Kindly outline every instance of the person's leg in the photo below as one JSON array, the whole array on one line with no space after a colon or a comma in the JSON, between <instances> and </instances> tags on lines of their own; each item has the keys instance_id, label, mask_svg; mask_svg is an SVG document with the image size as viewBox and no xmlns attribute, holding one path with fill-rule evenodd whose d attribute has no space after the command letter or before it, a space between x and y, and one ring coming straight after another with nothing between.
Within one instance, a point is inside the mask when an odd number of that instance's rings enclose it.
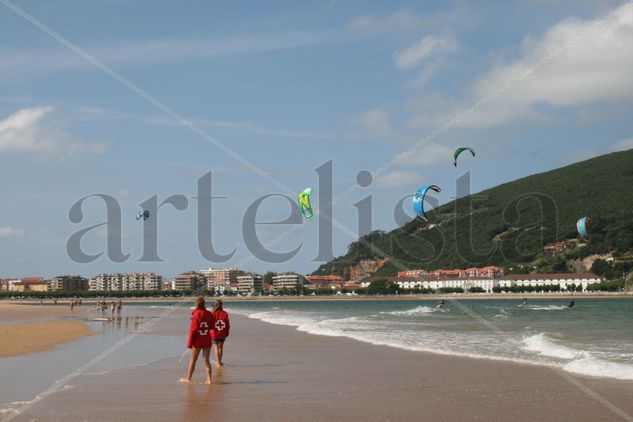
<instances>
[{"instance_id":1,"label":"person's leg","mask_svg":"<svg viewBox=\"0 0 633 422\"><path fill-rule=\"evenodd\" d=\"M218 362L220 366L223 366L222 357L223 359L223 351L224 341L222 341L218 343L217 347L218 353L217 352L218 358Z\"/></svg>"},{"instance_id":2,"label":"person's leg","mask_svg":"<svg viewBox=\"0 0 633 422\"><path fill-rule=\"evenodd\" d=\"M204 349L203 350L203 357L206 370L207 378L206 383L211 385L212 381L212 369L210 361L210 356L211 348L206 348Z\"/></svg>"},{"instance_id":3,"label":"person's leg","mask_svg":"<svg viewBox=\"0 0 633 422\"><path fill-rule=\"evenodd\" d=\"M214 340L213 343L215 347L215 362L216 366L219 366L220 358L219 351L220 343Z\"/></svg>"},{"instance_id":4,"label":"person's leg","mask_svg":"<svg viewBox=\"0 0 633 422\"><path fill-rule=\"evenodd\" d=\"M184 382L191 382L192 376L195 369L197 359L199 355L200 351L200 349L194 348L192 348L192 352L190 361L188 369L188 373L187 378L183 378L179 381Z\"/></svg>"}]
</instances>

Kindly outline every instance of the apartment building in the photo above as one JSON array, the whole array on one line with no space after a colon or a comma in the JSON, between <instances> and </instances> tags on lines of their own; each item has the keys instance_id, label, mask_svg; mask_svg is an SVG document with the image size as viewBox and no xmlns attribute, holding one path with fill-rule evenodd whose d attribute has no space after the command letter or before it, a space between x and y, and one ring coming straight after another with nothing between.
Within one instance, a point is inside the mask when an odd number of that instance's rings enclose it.
<instances>
[{"instance_id":1,"label":"apartment building","mask_svg":"<svg viewBox=\"0 0 633 422\"><path fill-rule=\"evenodd\" d=\"M237 276L237 292L241 294L260 294L263 290L263 277L258 274L247 274Z\"/></svg>"}]
</instances>

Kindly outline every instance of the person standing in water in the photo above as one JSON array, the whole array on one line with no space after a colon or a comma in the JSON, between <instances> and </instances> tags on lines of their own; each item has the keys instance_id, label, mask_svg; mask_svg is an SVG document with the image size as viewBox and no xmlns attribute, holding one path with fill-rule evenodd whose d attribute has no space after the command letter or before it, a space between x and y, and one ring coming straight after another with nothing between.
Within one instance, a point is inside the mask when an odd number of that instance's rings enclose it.
<instances>
[{"instance_id":1,"label":"person standing in water","mask_svg":"<svg viewBox=\"0 0 633 422\"><path fill-rule=\"evenodd\" d=\"M120 314L122 309L122 300L119 300L117 303L117 314Z\"/></svg>"},{"instance_id":2,"label":"person standing in water","mask_svg":"<svg viewBox=\"0 0 633 422\"><path fill-rule=\"evenodd\" d=\"M211 335L215 346L216 366L223 366L223 348L225 340L229 335L230 327L229 316L227 312L223 310L223 305L221 300L214 300L213 310L214 326Z\"/></svg>"},{"instance_id":3,"label":"person standing in water","mask_svg":"<svg viewBox=\"0 0 633 422\"><path fill-rule=\"evenodd\" d=\"M212 384L212 368L209 360L212 342L211 334L214 324L213 314L206 309L204 297L198 296L195 301L195 309L192 313L192 315L187 348L192 350L191 358L189 363L187 376L179 381L183 383L191 383L192 376L195 369L196 363L200 353L202 350L206 373L206 384Z\"/></svg>"}]
</instances>

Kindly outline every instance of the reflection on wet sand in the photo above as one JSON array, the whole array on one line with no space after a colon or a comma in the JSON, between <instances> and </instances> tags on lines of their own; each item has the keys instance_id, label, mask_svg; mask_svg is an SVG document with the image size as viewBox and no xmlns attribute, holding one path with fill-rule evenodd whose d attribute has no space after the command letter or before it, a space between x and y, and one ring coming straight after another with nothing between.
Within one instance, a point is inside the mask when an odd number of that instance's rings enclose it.
<instances>
[{"instance_id":1,"label":"reflection on wet sand","mask_svg":"<svg viewBox=\"0 0 633 422\"><path fill-rule=\"evenodd\" d=\"M220 415L224 414L224 389L218 384L222 378L221 373L216 372L214 375L214 384L205 384L201 381L192 383L185 386L185 396L183 401L184 405L183 414L180 420L194 421L201 420L209 420Z\"/></svg>"}]
</instances>

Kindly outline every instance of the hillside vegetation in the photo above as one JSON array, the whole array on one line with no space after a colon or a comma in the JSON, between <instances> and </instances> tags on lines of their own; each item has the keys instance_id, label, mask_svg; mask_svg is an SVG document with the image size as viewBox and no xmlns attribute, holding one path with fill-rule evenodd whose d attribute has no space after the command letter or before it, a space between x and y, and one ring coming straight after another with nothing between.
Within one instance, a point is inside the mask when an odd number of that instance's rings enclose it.
<instances>
[{"instance_id":1,"label":"hillside vegetation","mask_svg":"<svg viewBox=\"0 0 633 422\"><path fill-rule=\"evenodd\" d=\"M363 259L376 259L386 256L391 257L390 262L378 271L378 275L392 275L403 268L464 268L472 266L499 265L509 269L528 268L551 272L567 271L566 259L579 259L596 254L611 254L618 259L630 258L633 253L633 150L604 155L551 171L519 179L448 203L429 212L429 223L418 218L390 232L375 231L350 244L346 254L320 266L313 274L335 274L346 275L350 267ZM548 243L579 238L576 229L576 221L584 215L591 216L590 239L557 258L543 256L543 246Z\"/></svg>"}]
</instances>

